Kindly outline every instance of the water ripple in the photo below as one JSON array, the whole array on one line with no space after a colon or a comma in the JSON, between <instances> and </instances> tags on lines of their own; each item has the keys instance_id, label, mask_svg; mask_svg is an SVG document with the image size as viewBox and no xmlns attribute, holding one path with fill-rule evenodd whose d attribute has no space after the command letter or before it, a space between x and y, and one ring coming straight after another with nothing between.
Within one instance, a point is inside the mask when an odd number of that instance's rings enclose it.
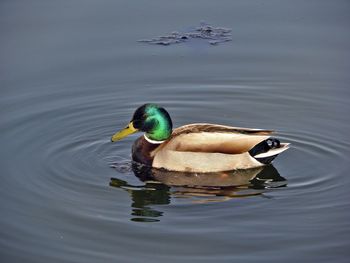
<instances>
[{"instance_id":1,"label":"water ripple","mask_svg":"<svg viewBox=\"0 0 350 263\"><path fill-rule=\"evenodd\" d=\"M123 225L137 222L150 223L161 222L163 218L181 225L181 220L185 220L184 231L201 232L200 228L192 219L208 221L226 222L231 213L227 210L231 205L238 208L243 219L253 209L260 209L265 203L261 201L281 198L286 199L296 197L306 199L304 206L312 209L330 207L335 199L340 207L347 204L333 195L321 206L314 200L309 200L308 196L321 197L327 191L333 191L342 185L341 176L342 171L336 168L347 161L344 152L348 150L349 143L332 136L332 131L322 131L314 130L307 125L307 120L298 123L284 122L284 113L292 120L287 104L305 103L315 110L322 109L319 104L296 95L283 95L271 87L258 87L238 85L190 85L168 86L157 85L148 88L142 101L135 101L131 95L123 95L123 100L118 99L118 105L114 104L118 96L108 88L102 89L106 92L97 96L92 92L73 96L68 92L49 93L33 96L18 98L22 106L11 108L11 118L5 118L3 126L3 137L5 141L11 141L12 147L9 153L13 158L10 169L15 176L4 180L3 187L15 184L17 190L3 194L2 198L15 200L19 206L31 207L36 206L36 210L27 210L19 211L18 207L7 207L9 216L15 214L24 218L38 213L33 222L33 229L23 227L15 229L19 234L33 238L38 238L36 231L41 224L50 230L39 238L44 241L51 235L58 240L64 239L66 235L86 231L86 225L104 224L110 226L117 223ZM132 136L116 144L110 144L110 135L129 121L134 109L145 102L155 102L164 105L169 111L177 126L193 122L209 122L257 128L275 128L280 131L277 136L282 140L291 143L292 148L275 160L276 171L270 171L252 181L253 176L243 183L220 186L197 185L199 181L203 184L207 179L203 177L193 185L174 179L177 175L166 176L160 175L153 181L141 179L134 175L130 158L130 148L136 136ZM273 107L279 108L282 112L272 117L267 115L262 109L271 112ZM60 230L58 220L65 220L73 226ZM57 225L53 227L47 223L53 216ZM31 198L23 199L17 194L18 190ZM137 235L126 237L125 246ZM87 232L91 235L98 235L97 230L91 229ZM171 94L162 92L163 89L178 91ZM211 100L202 100L202 94L209 96ZM30 177L25 177L27 168L30 167ZM17 243L17 250L26 252L26 248L20 248ZM134 87L135 91L142 92L142 87ZM1 219L10 227L10 222L5 218ZM46 210L45 215L40 215L39 210ZM270 175L275 175L278 179L269 179ZM64 246L63 251L69 251L69 246ZM252 98L259 97L259 103ZM85 221L84 227L78 224ZM321 164L327 162L327 166Z\"/></svg>"}]
</instances>

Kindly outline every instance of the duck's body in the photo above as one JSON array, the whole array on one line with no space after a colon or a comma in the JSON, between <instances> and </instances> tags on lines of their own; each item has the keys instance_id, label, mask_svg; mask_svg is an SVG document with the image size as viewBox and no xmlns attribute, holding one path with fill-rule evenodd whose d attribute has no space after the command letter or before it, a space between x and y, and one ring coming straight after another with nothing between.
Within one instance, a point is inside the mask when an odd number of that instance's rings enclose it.
<instances>
[{"instance_id":1,"label":"duck's body","mask_svg":"<svg viewBox=\"0 0 350 263\"><path fill-rule=\"evenodd\" d=\"M132 157L134 161L155 168L160 168L172 171L195 172L215 172L242 169L254 168L268 164L280 153L288 149L288 144L279 143L279 141L270 137L273 131L269 130L251 129L203 123L185 125L175 129L170 133L167 131L163 133L156 129L157 125L172 130L172 125L170 117L164 109L152 104L146 104L139 108L135 113L133 119L130 123L127 128L113 136L112 141L121 139L123 137L138 130L143 130L147 133L135 141L132 150ZM157 113L153 116L146 113L152 112Z\"/></svg>"}]
</instances>

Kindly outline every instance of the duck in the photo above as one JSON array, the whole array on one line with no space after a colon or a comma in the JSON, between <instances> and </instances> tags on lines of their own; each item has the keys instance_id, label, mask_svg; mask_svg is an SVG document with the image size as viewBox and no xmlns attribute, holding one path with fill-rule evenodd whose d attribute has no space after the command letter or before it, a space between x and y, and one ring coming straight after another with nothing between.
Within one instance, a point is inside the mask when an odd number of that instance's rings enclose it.
<instances>
[{"instance_id":1,"label":"duck","mask_svg":"<svg viewBox=\"0 0 350 263\"><path fill-rule=\"evenodd\" d=\"M207 123L197 123L189 124L173 129L172 119L167 111L162 107L153 103L147 103L137 108L127 126L117 132L111 137L111 141L115 142L137 132L143 132L143 135L136 139L133 144L131 152L133 162L140 164L147 167L168 171L196 173L210 173L255 168L264 166L269 164L281 153L289 148L289 143L283 143L272 136L273 130L246 128Z\"/></svg>"}]
</instances>

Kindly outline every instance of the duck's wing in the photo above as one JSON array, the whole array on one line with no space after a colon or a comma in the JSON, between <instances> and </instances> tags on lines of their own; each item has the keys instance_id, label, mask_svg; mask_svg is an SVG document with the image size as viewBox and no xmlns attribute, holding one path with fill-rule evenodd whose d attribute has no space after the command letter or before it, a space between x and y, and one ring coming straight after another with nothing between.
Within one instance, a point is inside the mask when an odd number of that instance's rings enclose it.
<instances>
[{"instance_id":1,"label":"duck's wing","mask_svg":"<svg viewBox=\"0 0 350 263\"><path fill-rule=\"evenodd\" d=\"M211 132L201 132L199 133L188 133L179 135L166 142L158 148L161 150L169 150L183 152L201 152L214 153L237 154L247 152L251 149L256 145L270 137L267 135L250 135L233 133Z\"/></svg>"},{"instance_id":2,"label":"duck's wing","mask_svg":"<svg viewBox=\"0 0 350 263\"><path fill-rule=\"evenodd\" d=\"M196 123L194 124L190 124L179 127L174 130L170 139L182 134L193 133L207 132L212 133L210 132L231 133L241 134L254 135L269 135L275 132L272 130L262 129L258 129L246 128L229 126L223 125L204 123Z\"/></svg>"},{"instance_id":3,"label":"duck's wing","mask_svg":"<svg viewBox=\"0 0 350 263\"><path fill-rule=\"evenodd\" d=\"M244 128L210 124L192 124L180 127L174 130L172 136L157 150L168 150L184 152L201 152L233 154L237 154L249 151L252 148L257 144L264 140L266 140L273 131L269 130L265 130Z\"/></svg>"}]
</instances>

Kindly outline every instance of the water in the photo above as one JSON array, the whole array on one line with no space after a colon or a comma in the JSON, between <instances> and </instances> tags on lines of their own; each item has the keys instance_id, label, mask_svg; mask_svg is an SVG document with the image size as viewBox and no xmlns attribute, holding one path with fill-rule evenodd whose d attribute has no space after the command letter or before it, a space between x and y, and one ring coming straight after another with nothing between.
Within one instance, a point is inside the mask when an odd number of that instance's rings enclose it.
<instances>
[{"instance_id":1,"label":"water","mask_svg":"<svg viewBox=\"0 0 350 263\"><path fill-rule=\"evenodd\" d=\"M77 1L57 1L2 1L0 11L0 72L1 88L0 107L1 115L0 256L2 262L246 262L347 262L350 230L349 123L350 17L350 4L346 1L203 1L177 1L165 3L161 1ZM135 108L146 102L160 103L170 112L175 126L196 122L207 122L247 127L276 129L282 140L292 143L292 148L277 158L267 175L279 179L260 184L207 189L202 187L169 186L154 182L142 182L130 168L130 148L137 135L114 144L110 143L110 136L129 121ZM153 46L136 41L175 31L187 31L204 20L212 25L232 28L232 41L215 46L200 41L168 46Z\"/></svg>"}]
</instances>

